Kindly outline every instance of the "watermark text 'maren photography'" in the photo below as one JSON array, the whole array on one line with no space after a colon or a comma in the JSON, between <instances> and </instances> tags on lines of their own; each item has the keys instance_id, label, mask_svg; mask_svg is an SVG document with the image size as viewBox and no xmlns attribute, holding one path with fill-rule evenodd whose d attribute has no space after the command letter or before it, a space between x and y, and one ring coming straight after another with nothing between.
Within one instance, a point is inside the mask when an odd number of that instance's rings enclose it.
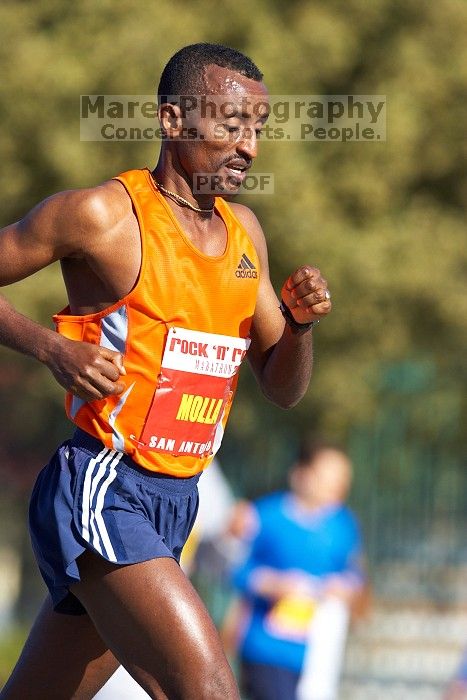
<instances>
[{"instance_id":1,"label":"watermark text 'maren photography'","mask_svg":"<svg viewBox=\"0 0 467 700\"><path fill-rule=\"evenodd\" d=\"M261 140L282 141L386 141L386 95L346 95L270 96L269 101L265 101L263 96L243 96L237 103L218 95L183 95L178 96L164 96L163 101L179 106L183 122L183 126L179 138L190 140L202 140L213 141L238 138L238 130L242 131L242 138L250 138L253 133L245 133L245 129L253 130ZM81 95L80 106L80 138L86 141L121 141L162 140L166 137L157 120L157 103L152 96L106 95ZM258 124L246 127L241 119L244 114L252 116L251 122L258 119Z\"/></svg>"}]
</instances>

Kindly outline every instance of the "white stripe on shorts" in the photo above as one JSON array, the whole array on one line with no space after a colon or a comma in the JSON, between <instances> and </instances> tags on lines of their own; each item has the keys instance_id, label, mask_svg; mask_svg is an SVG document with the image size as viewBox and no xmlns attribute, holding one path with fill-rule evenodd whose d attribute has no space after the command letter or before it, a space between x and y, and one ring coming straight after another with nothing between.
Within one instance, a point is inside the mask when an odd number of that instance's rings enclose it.
<instances>
[{"instance_id":1,"label":"white stripe on shorts","mask_svg":"<svg viewBox=\"0 0 467 700\"><path fill-rule=\"evenodd\" d=\"M116 562L117 559L108 534L102 514L102 510L106 493L110 484L114 481L117 475L116 466L124 454L122 452L114 453L114 458L110 464L108 477L101 485L96 499L95 514L96 523L100 533L102 541L108 557L110 561Z\"/></svg>"},{"instance_id":2,"label":"white stripe on shorts","mask_svg":"<svg viewBox=\"0 0 467 700\"><path fill-rule=\"evenodd\" d=\"M88 501L88 512L87 516L88 530L88 536L92 535L92 543L96 550L102 555L102 551L98 531L95 522L95 512L93 508L94 497L101 481L106 476L108 464L114 457L117 453L113 450L109 449L107 454L103 458L98 469L94 476L92 473L97 465L97 463L93 464L91 471L90 469L91 479L89 486L89 497L86 491L86 498ZM83 493L83 501L84 499L84 491ZM91 540L85 537L90 542Z\"/></svg>"},{"instance_id":3,"label":"white stripe on shorts","mask_svg":"<svg viewBox=\"0 0 467 700\"><path fill-rule=\"evenodd\" d=\"M92 477L95 465L100 463L100 462L110 450L108 448L104 448L97 456L91 459L87 466L83 488L82 503L82 536L86 541L90 542L89 528L90 512L90 496Z\"/></svg>"},{"instance_id":4,"label":"white stripe on shorts","mask_svg":"<svg viewBox=\"0 0 467 700\"><path fill-rule=\"evenodd\" d=\"M82 507L82 535L85 540L91 543L91 536L93 546L99 553L103 554L101 542L105 550L107 557L112 561L116 561L116 557L102 514L105 496L109 486L117 476L116 466L124 454L105 447L97 456L91 459L87 467L83 486ZM95 498L95 507L92 506Z\"/></svg>"}]
</instances>

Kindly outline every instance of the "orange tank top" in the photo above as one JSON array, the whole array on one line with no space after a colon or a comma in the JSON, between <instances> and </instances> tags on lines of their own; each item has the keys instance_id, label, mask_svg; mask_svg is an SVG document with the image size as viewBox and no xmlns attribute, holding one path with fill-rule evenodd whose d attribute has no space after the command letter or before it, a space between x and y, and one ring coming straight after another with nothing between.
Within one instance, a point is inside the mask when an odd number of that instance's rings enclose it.
<instances>
[{"instance_id":1,"label":"orange tank top","mask_svg":"<svg viewBox=\"0 0 467 700\"><path fill-rule=\"evenodd\" d=\"M250 328L255 306L260 273L258 256L250 238L223 198L215 197L215 208L227 228L227 243L223 255L212 257L200 252L185 234L170 207L155 186L148 169L128 171L115 178L123 184L132 201L140 229L142 257L139 278L131 292L118 302L98 313L78 316L69 314L69 307L53 317L58 332L70 339L98 344L123 353L126 374L120 378L125 384L124 393L88 403L68 392L66 399L67 416L80 428L101 440L105 446L129 454L136 463L149 470L184 477L190 476L204 469L219 448L237 384L239 366L248 349Z\"/></svg>"}]
</instances>

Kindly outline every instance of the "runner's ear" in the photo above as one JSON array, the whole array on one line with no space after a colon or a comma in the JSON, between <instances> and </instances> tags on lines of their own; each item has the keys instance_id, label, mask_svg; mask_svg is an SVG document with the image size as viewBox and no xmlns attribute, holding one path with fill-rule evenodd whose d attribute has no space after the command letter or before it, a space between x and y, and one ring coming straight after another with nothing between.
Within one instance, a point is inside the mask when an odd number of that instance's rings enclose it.
<instances>
[{"instance_id":1,"label":"runner's ear","mask_svg":"<svg viewBox=\"0 0 467 700\"><path fill-rule=\"evenodd\" d=\"M182 113L179 105L168 103L166 103L159 106L158 113L159 120L165 136L169 138L174 138L180 135L183 125Z\"/></svg>"}]
</instances>

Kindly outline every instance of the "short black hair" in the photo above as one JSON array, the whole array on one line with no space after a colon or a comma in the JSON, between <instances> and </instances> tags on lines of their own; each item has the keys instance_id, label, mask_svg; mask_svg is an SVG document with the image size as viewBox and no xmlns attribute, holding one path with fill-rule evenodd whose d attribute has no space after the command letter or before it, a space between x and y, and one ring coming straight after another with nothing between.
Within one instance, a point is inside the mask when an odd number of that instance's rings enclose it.
<instances>
[{"instance_id":1,"label":"short black hair","mask_svg":"<svg viewBox=\"0 0 467 700\"><path fill-rule=\"evenodd\" d=\"M196 43L182 48L168 61L161 75L157 93L159 102L161 102L161 97L173 95L187 95L204 94L203 72L206 66L214 64L218 66L228 68L250 79L260 82L263 78L263 74L250 58L236 50L220 44Z\"/></svg>"}]
</instances>

